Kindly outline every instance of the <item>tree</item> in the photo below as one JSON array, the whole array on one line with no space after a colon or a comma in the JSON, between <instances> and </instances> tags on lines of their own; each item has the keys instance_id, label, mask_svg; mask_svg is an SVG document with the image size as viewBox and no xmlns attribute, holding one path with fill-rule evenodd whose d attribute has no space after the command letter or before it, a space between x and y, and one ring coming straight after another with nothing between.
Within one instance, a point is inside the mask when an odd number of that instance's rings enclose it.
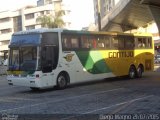
<instances>
[{"instance_id":1,"label":"tree","mask_svg":"<svg viewBox=\"0 0 160 120\"><path fill-rule=\"evenodd\" d=\"M52 18L50 16L44 15L43 16L39 16L36 20L36 21L39 25L40 23L42 27L50 28L51 26Z\"/></svg>"},{"instance_id":2,"label":"tree","mask_svg":"<svg viewBox=\"0 0 160 120\"><path fill-rule=\"evenodd\" d=\"M66 13L62 10L60 10L54 13L56 14L54 16L50 14L51 15L47 15L39 16L36 20L36 21L39 25L40 23L42 27L51 28L59 28L63 27L65 23L64 22L62 18L62 16Z\"/></svg>"}]
</instances>

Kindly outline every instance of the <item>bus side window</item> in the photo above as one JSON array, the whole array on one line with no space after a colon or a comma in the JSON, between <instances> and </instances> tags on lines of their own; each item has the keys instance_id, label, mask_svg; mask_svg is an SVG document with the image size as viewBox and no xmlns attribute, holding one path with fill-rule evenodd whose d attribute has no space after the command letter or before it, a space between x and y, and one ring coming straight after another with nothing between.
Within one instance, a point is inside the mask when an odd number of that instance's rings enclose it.
<instances>
[{"instance_id":1,"label":"bus side window","mask_svg":"<svg viewBox=\"0 0 160 120\"><path fill-rule=\"evenodd\" d=\"M144 38L138 38L138 48L145 48L146 46L146 39Z\"/></svg>"},{"instance_id":2,"label":"bus side window","mask_svg":"<svg viewBox=\"0 0 160 120\"><path fill-rule=\"evenodd\" d=\"M81 39L81 47L84 48L90 48L92 46L90 44L87 36L82 36Z\"/></svg>"},{"instance_id":3,"label":"bus side window","mask_svg":"<svg viewBox=\"0 0 160 120\"><path fill-rule=\"evenodd\" d=\"M92 48L97 48L97 42L96 38L91 39L92 41Z\"/></svg>"},{"instance_id":4,"label":"bus side window","mask_svg":"<svg viewBox=\"0 0 160 120\"><path fill-rule=\"evenodd\" d=\"M125 39L125 48L128 49L134 49L135 45L134 37L132 36L126 36Z\"/></svg>"},{"instance_id":5,"label":"bus side window","mask_svg":"<svg viewBox=\"0 0 160 120\"><path fill-rule=\"evenodd\" d=\"M71 39L68 37L64 37L63 40L63 47L69 49L67 48L71 48Z\"/></svg>"},{"instance_id":6,"label":"bus side window","mask_svg":"<svg viewBox=\"0 0 160 120\"><path fill-rule=\"evenodd\" d=\"M147 46L147 38L143 38L143 43L142 45L145 49Z\"/></svg>"},{"instance_id":7,"label":"bus side window","mask_svg":"<svg viewBox=\"0 0 160 120\"><path fill-rule=\"evenodd\" d=\"M97 47L100 48L105 48L105 38L103 37L98 37L98 42Z\"/></svg>"},{"instance_id":8,"label":"bus side window","mask_svg":"<svg viewBox=\"0 0 160 120\"><path fill-rule=\"evenodd\" d=\"M152 48L152 39L153 38L149 37L145 39L147 39L147 48Z\"/></svg>"},{"instance_id":9,"label":"bus side window","mask_svg":"<svg viewBox=\"0 0 160 120\"><path fill-rule=\"evenodd\" d=\"M79 48L79 41L78 37L73 37L72 39L71 37L71 42L72 48Z\"/></svg>"},{"instance_id":10,"label":"bus side window","mask_svg":"<svg viewBox=\"0 0 160 120\"><path fill-rule=\"evenodd\" d=\"M79 46L79 37L71 35L65 35L63 36L62 37L62 42L63 46L62 44L63 48L63 49L68 50L79 48L80 44Z\"/></svg>"},{"instance_id":11,"label":"bus side window","mask_svg":"<svg viewBox=\"0 0 160 120\"><path fill-rule=\"evenodd\" d=\"M107 36L108 37L104 37L105 41L105 47L109 49L110 47L110 43L111 37Z\"/></svg>"},{"instance_id":12,"label":"bus side window","mask_svg":"<svg viewBox=\"0 0 160 120\"><path fill-rule=\"evenodd\" d=\"M120 49L124 49L124 39L125 38L121 37L119 38L118 39L118 48Z\"/></svg>"},{"instance_id":13,"label":"bus side window","mask_svg":"<svg viewBox=\"0 0 160 120\"><path fill-rule=\"evenodd\" d=\"M88 41L90 46L88 47L95 49L97 48L97 40L98 38L94 36L88 36Z\"/></svg>"},{"instance_id":14,"label":"bus side window","mask_svg":"<svg viewBox=\"0 0 160 120\"><path fill-rule=\"evenodd\" d=\"M112 46L114 49L118 49L118 38L117 37L113 37L112 40Z\"/></svg>"}]
</instances>

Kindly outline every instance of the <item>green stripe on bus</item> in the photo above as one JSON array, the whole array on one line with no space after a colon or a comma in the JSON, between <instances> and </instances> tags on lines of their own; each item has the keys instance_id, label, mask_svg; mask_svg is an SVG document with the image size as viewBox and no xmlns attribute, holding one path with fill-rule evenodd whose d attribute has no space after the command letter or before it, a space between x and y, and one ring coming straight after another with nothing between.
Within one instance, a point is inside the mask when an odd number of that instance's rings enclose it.
<instances>
[{"instance_id":1,"label":"green stripe on bus","mask_svg":"<svg viewBox=\"0 0 160 120\"><path fill-rule=\"evenodd\" d=\"M111 72L110 68L108 67L105 60L102 56L100 52L96 51L87 51L89 52L83 51L77 51L76 53L78 57L81 62L81 63L86 70L90 73L94 74L107 73Z\"/></svg>"}]
</instances>

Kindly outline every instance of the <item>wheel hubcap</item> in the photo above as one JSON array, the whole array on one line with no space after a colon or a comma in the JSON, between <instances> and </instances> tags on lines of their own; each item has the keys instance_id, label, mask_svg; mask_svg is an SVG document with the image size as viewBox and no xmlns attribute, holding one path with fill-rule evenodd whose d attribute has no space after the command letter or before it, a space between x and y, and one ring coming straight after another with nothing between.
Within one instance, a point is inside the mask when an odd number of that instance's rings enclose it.
<instances>
[{"instance_id":1,"label":"wheel hubcap","mask_svg":"<svg viewBox=\"0 0 160 120\"><path fill-rule=\"evenodd\" d=\"M138 68L137 72L138 70L138 76L141 77L142 76L142 72L141 68Z\"/></svg>"},{"instance_id":2,"label":"wheel hubcap","mask_svg":"<svg viewBox=\"0 0 160 120\"><path fill-rule=\"evenodd\" d=\"M135 73L134 69L131 69L130 74L130 78L134 78L135 77Z\"/></svg>"},{"instance_id":3,"label":"wheel hubcap","mask_svg":"<svg viewBox=\"0 0 160 120\"><path fill-rule=\"evenodd\" d=\"M64 77L62 76L61 75L58 79L59 88L60 87L64 87L66 85L66 81Z\"/></svg>"}]
</instances>

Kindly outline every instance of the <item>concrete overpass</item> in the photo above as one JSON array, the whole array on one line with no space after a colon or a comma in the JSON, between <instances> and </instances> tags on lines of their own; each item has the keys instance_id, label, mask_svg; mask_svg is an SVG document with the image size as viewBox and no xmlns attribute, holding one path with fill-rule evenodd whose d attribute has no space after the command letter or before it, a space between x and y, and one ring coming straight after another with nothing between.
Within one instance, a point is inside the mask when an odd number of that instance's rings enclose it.
<instances>
[{"instance_id":1,"label":"concrete overpass","mask_svg":"<svg viewBox=\"0 0 160 120\"><path fill-rule=\"evenodd\" d=\"M122 32L133 29L143 26L148 25L146 24L154 20L156 23L158 27L158 28L160 32L160 0L120 0L120 2L114 7L110 13L103 18L101 18L101 29L107 31L118 31Z\"/></svg>"}]
</instances>

